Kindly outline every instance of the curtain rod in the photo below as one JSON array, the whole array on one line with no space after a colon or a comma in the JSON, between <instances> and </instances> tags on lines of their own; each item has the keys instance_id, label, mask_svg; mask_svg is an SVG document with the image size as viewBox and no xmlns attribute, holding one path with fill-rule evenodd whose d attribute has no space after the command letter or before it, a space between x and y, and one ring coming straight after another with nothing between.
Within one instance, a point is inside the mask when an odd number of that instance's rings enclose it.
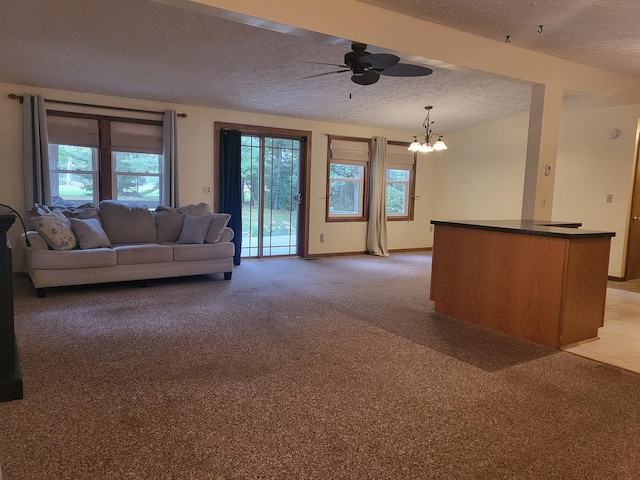
<instances>
[{"instance_id":1,"label":"curtain rod","mask_svg":"<svg viewBox=\"0 0 640 480\"><path fill-rule=\"evenodd\" d=\"M155 114L162 114L165 112L130 108L122 107L117 107L102 105L90 104L77 102L54 100L45 98L44 100L45 102L68 105L90 107L108 109L133 112ZM9 99L18 99L22 104L23 100L23 96L14 94L8 94ZM178 117L186 118L188 114L184 113L177 113Z\"/></svg>"}]
</instances>

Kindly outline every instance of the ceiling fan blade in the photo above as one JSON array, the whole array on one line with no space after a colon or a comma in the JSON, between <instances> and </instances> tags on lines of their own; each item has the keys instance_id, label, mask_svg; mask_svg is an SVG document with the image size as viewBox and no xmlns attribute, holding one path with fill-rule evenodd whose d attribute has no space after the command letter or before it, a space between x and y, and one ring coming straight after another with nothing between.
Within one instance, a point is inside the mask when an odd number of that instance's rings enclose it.
<instances>
[{"instance_id":1,"label":"ceiling fan blade","mask_svg":"<svg viewBox=\"0 0 640 480\"><path fill-rule=\"evenodd\" d=\"M398 63L400 59L397 55L389 54L383 53L385 54L368 54L358 57L357 61L362 64L365 64L371 68L376 69L385 69L390 67Z\"/></svg>"},{"instance_id":2,"label":"ceiling fan blade","mask_svg":"<svg viewBox=\"0 0 640 480\"><path fill-rule=\"evenodd\" d=\"M332 66L343 68L349 68L347 65L341 64L327 63L323 62L305 61L299 61L297 62L303 63Z\"/></svg>"},{"instance_id":3,"label":"ceiling fan blade","mask_svg":"<svg viewBox=\"0 0 640 480\"><path fill-rule=\"evenodd\" d=\"M379 73L373 70L367 70L362 74L356 74L352 75L351 80L356 83L360 85L370 85L376 83L380 77Z\"/></svg>"},{"instance_id":4,"label":"ceiling fan blade","mask_svg":"<svg viewBox=\"0 0 640 480\"><path fill-rule=\"evenodd\" d=\"M381 75L389 76L404 77L425 76L433 73L433 70L429 68L417 65L409 64L397 63L397 64L379 71Z\"/></svg>"},{"instance_id":5,"label":"ceiling fan blade","mask_svg":"<svg viewBox=\"0 0 640 480\"><path fill-rule=\"evenodd\" d=\"M303 77L300 79L306 79L318 77L322 76L331 75L336 73L340 73L352 71L349 69L343 69L345 70L340 70L336 71L326 72L312 75Z\"/></svg>"}]
</instances>

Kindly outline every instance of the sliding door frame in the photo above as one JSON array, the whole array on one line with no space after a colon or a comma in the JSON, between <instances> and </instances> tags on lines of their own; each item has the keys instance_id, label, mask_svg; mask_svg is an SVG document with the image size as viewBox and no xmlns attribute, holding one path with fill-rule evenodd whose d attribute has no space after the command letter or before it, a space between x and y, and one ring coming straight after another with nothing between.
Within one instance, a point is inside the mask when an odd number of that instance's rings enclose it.
<instances>
[{"instance_id":1,"label":"sliding door frame","mask_svg":"<svg viewBox=\"0 0 640 480\"><path fill-rule=\"evenodd\" d=\"M214 122L214 179L213 183L215 192L214 199L214 210L218 211L220 202L219 197L219 168L220 132L227 130L238 130L244 135L255 135L294 139L301 141L300 170L300 192L302 196L302 204L298 210L298 230L297 247L298 255L303 258L309 258L309 243L310 187L310 173L312 132L308 131L241 124L222 122Z\"/></svg>"}]
</instances>

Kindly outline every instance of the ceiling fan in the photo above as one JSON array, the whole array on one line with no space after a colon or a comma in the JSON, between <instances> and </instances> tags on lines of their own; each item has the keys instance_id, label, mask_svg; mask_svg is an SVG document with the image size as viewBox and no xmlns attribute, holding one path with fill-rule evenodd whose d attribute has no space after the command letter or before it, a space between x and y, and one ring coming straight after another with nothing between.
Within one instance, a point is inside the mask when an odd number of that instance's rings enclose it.
<instances>
[{"instance_id":1,"label":"ceiling fan","mask_svg":"<svg viewBox=\"0 0 640 480\"><path fill-rule=\"evenodd\" d=\"M370 85L376 83L380 79L380 75L402 77L426 76L433 73L432 69L422 66L410 64L399 63L400 59L398 56L389 53L373 54L366 51L367 45L362 43L353 42L351 48L353 50L344 55L344 63L342 65L318 62L304 62L310 63L340 67L340 70L311 75L303 78L305 79L345 72L352 72L351 80L355 83L362 85Z\"/></svg>"}]
</instances>

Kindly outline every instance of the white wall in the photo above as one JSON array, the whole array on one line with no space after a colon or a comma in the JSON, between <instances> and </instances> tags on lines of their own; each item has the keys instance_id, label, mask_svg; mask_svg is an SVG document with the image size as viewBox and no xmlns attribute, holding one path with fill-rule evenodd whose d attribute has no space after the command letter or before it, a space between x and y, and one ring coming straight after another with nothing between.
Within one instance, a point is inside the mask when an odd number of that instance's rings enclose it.
<instances>
[{"instance_id":1,"label":"white wall","mask_svg":"<svg viewBox=\"0 0 640 480\"><path fill-rule=\"evenodd\" d=\"M519 219L521 215L528 126L528 113L491 122L467 129L447 134L444 139L448 147L446 151L434 153L438 158L436 216L440 220Z\"/></svg>"},{"instance_id":2,"label":"white wall","mask_svg":"<svg viewBox=\"0 0 640 480\"><path fill-rule=\"evenodd\" d=\"M10 204L19 211L23 210L22 143L22 115L20 103L7 97L10 93L41 94L50 99L153 110L174 109L189 116L178 119L179 187L180 205L202 202L213 204L214 193L206 196L202 192L202 186L214 184L213 152L214 148L214 122L219 121L291 129L307 130L312 132L309 251L310 255L366 251L366 222L325 223L326 172L327 166L327 134L369 138L375 135L398 141L410 141L414 133L329 123L192 106L102 96L0 83L0 159L3 173L0 177L0 203ZM416 203L415 222L389 222L389 249L410 249L430 247L429 222L435 211L433 163L420 163L417 168L416 193L420 198ZM20 269L22 259L20 247L14 248L14 270ZM10 232L11 245L18 246L19 227L13 227ZM325 243L320 242L320 233L325 233Z\"/></svg>"},{"instance_id":3,"label":"white wall","mask_svg":"<svg viewBox=\"0 0 640 480\"><path fill-rule=\"evenodd\" d=\"M589 101L577 99L565 103L560 131L554 193L553 218L558 220L581 221L584 229L611 231L616 233L611 245L609 275L623 278L627 231L635 165L636 144L640 106L608 107L589 107ZM615 128L620 130L620 135L614 139L607 138L610 130ZM608 194L613 195L613 203L606 203Z\"/></svg>"}]
</instances>

